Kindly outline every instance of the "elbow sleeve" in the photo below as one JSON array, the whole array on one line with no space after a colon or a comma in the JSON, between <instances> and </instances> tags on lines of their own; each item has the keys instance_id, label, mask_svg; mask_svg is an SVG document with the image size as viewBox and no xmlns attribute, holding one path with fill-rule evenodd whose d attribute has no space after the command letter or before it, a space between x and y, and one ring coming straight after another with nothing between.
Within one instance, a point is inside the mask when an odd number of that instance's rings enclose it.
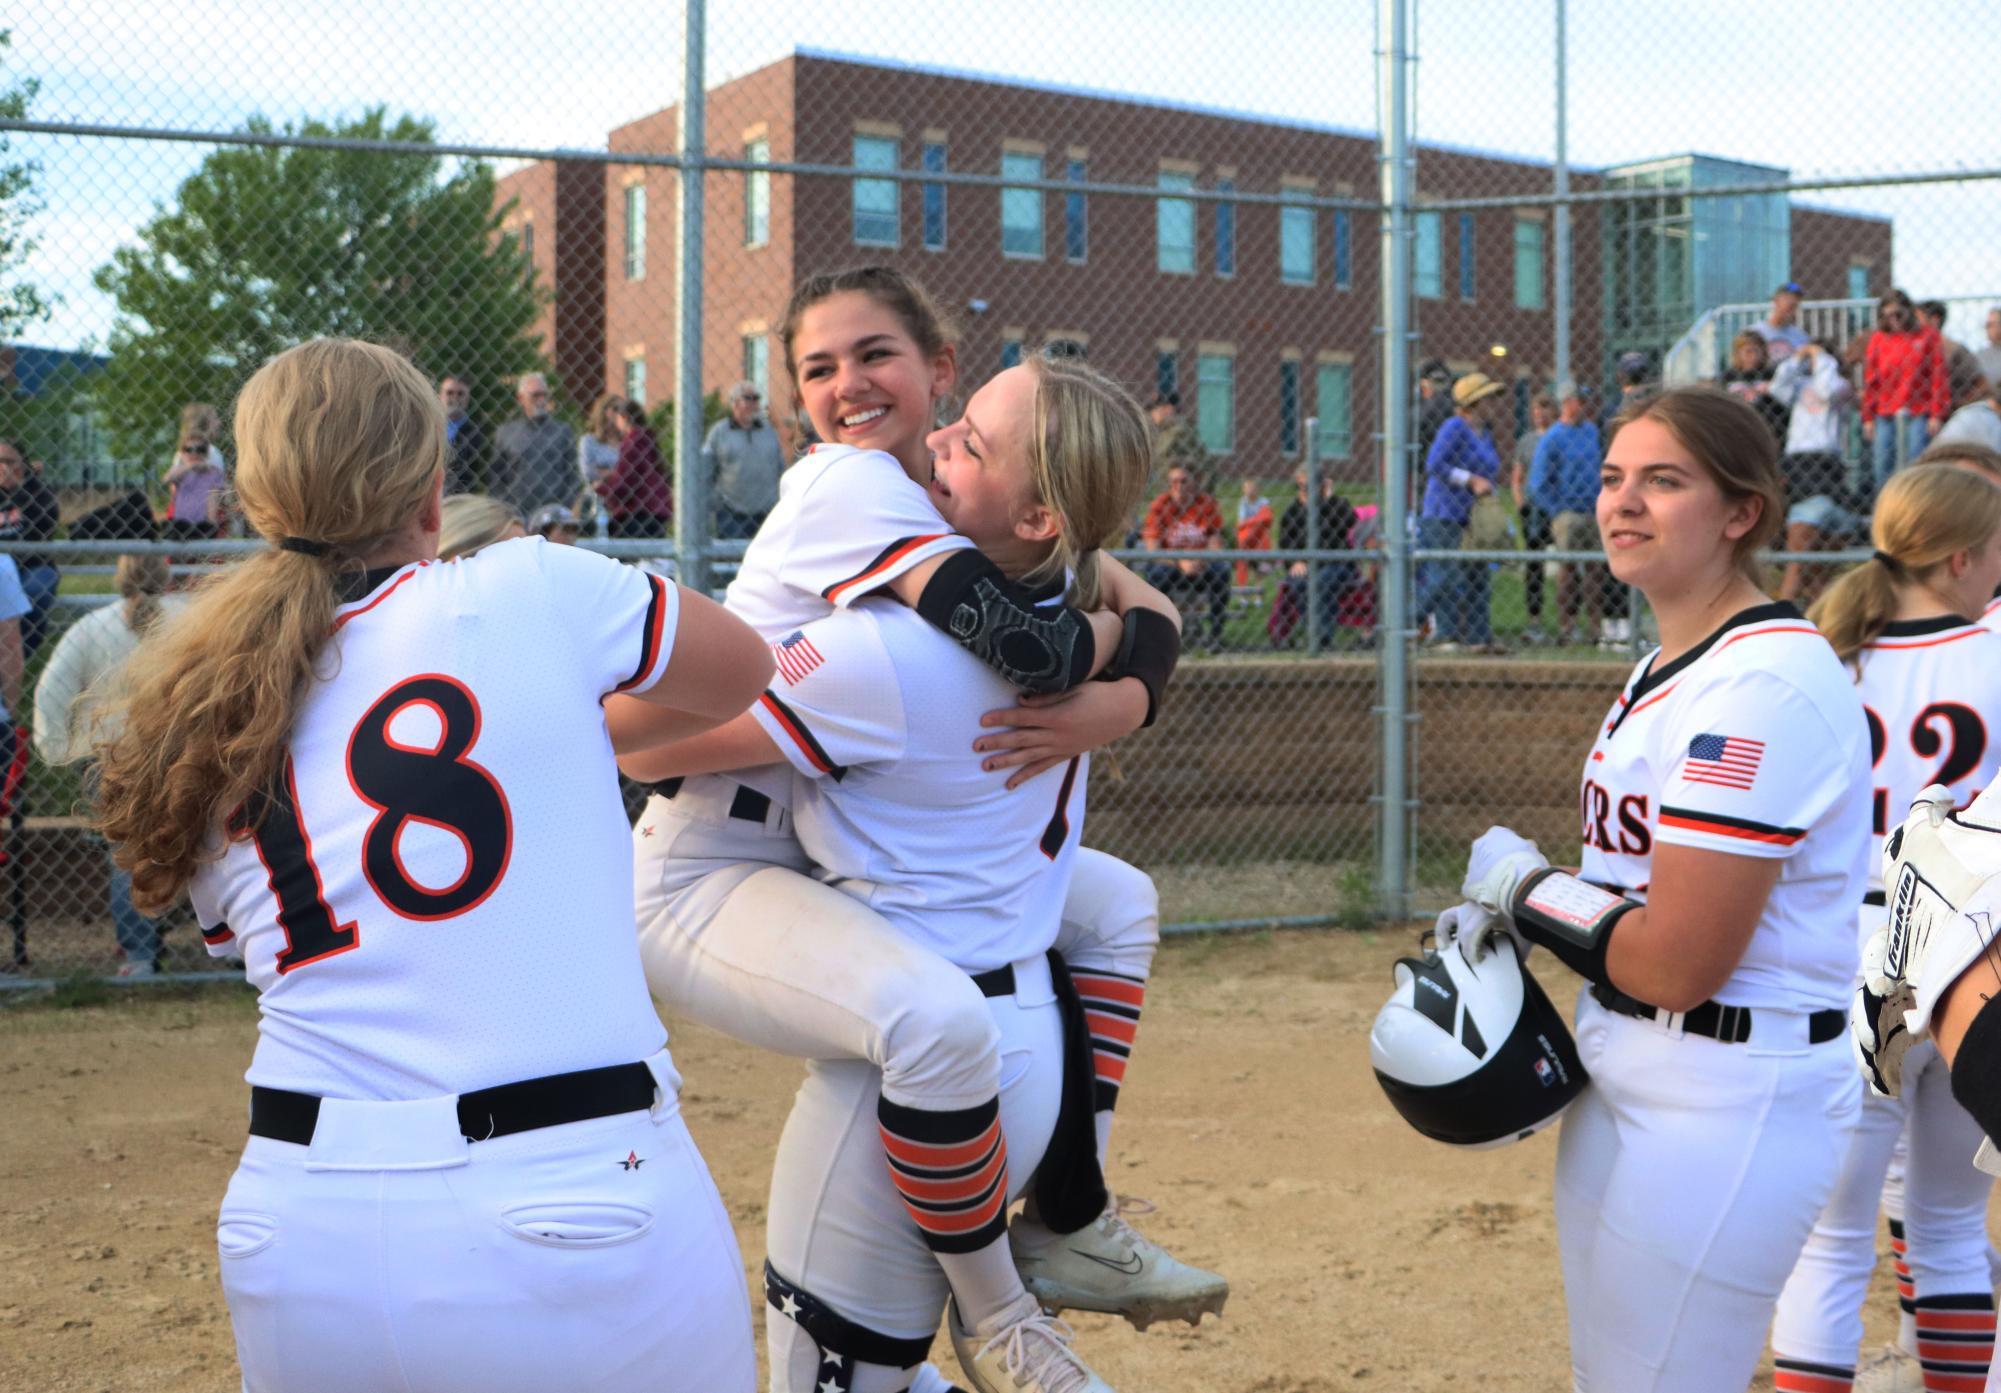
<instances>
[{"instance_id":1,"label":"elbow sleeve","mask_svg":"<svg viewBox=\"0 0 2001 1393\"><path fill-rule=\"evenodd\" d=\"M1069 607L1037 606L1018 585L1006 578L992 561L970 547L950 554L925 587L916 606L918 613L1014 685L1035 694L1068 690L1088 678L1096 656L1092 631L1079 612Z\"/></svg>"}]
</instances>

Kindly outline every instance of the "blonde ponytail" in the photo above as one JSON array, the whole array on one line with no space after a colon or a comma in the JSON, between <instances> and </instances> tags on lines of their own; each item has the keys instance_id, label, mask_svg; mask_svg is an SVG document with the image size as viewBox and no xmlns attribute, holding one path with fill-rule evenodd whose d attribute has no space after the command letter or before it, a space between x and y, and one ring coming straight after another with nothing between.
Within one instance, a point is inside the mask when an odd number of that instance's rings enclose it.
<instances>
[{"instance_id":1,"label":"blonde ponytail","mask_svg":"<svg viewBox=\"0 0 2001 1393\"><path fill-rule=\"evenodd\" d=\"M1875 556L1840 577L1809 611L1809 618L1823 631L1843 662L1850 662L1880 635L1895 615L1902 590L1921 585L1954 554L1983 545L2001 528L2001 490L1980 475L1948 464L1915 465L1894 475L1878 497L1871 526Z\"/></svg>"},{"instance_id":2,"label":"blonde ponytail","mask_svg":"<svg viewBox=\"0 0 2001 1393\"><path fill-rule=\"evenodd\" d=\"M1114 381L1075 358L1038 355L1030 361L1036 376L1031 435L1031 473L1036 500L1056 513L1062 526L1050 555L1024 578L1030 585L1071 573L1070 603L1084 609L1099 607L1101 548L1122 535L1151 467L1151 435L1139 403Z\"/></svg>"},{"instance_id":3,"label":"blonde ponytail","mask_svg":"<svg viewBox=\"0 0 2001 1393\"><path fill-rule=\"evenodd\" d=\"M147 637L126 665L127 678L104 727L120 732L98 748L97 825L115 847L115 862L132 873L134 904L155 913L180 899L223 820L271 785L334 617L338 577L407 523L437 486L445 458L444 413L428 382L409 362L388 349L351 340L323 339L300 345L265 363L242 390L235 407L236 489L248 521L267 541L300 538L317 553L277 548L251 556L200 586L189 608Z\"/></svg>"}]
</instances>

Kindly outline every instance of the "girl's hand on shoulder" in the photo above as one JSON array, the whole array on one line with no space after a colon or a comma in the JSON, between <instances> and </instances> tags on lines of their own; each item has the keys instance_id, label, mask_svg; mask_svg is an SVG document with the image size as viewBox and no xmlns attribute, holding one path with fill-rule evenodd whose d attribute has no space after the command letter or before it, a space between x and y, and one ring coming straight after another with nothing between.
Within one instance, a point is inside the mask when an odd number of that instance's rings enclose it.
<instances>
[{"instance_id":1,"label":"girl's hand on shoulder","mask_svg":"<svg viewBox=\"0 0 2001 1393\"><path fill-rule=\"evenodd\" d=\"M983 767L989 770L1016 769L1007 786L1012 789L1043 772L1137 730L1145 720L1149 700L1144 685L1134 678L1108 682L1091 681L1065 692L1041 696L1024 696L1016 706L986 713L981 724L990 730L975 741L973 749L983 756Z\"/></svg>"}]
</instances>

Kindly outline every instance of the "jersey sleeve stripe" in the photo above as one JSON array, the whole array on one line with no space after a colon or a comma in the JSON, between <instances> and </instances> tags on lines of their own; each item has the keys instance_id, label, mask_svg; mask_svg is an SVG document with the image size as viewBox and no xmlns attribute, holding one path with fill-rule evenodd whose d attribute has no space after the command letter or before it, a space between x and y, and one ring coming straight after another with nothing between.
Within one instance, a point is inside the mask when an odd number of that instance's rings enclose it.
<instances>
[{"instance_id":1,"label":"jersey sleeve stripe","mask_svg":"<svg viewBox=\"0 0 2001 1393\"><path fill-rule=\"evenodd\" d=\"M899 539L888 546L861 571L852 576L836 582L822 591L822 597L836 604L850 591L856 588L870 589L901 561L920 548L947 537L952 534L932 534Z\"/></svg>"},{"instance_id":2,"label":"jersey sleeve stripe","mask_svg":"<svg viewBox=\"0 0 2001 1393\"><path fill-rule=\"evenodd\" d=\"M203 928L201 932L204 943L211 946L228 942L234 938L234 932L226 922L211 928Z\"/></svg>"},{"instance_id":3,"label":"jersey sleeve stripe","mask_svg":"<svg viewBox=\"0 0 2001 1393\"><path fill-rule=\"evenodd\" d=\"M1789 846L1797 844L1804 838L1807 829L1782 827L1710 812L1664 806L1659 810L1659 826L1730 837L1772 845Z\"/></svg>"},{"instance_id":4,"label":"jersey sleeve stripe","mask_svg":"<svg viewBox=\"0 0 2001 1393\"><path fill-rule=\"evenodd\" d=\"M771 691L767 690L759 697L759 702L814 767L838 781L846 775L847 767L836 763L795 712Z\"/></svg>"},{"instance_id":5,"label":"jersey sleeve stripe","mask_svg":"<svg viewBox=\"0 0 2001 1393\"><path fill-rule=\"evenodd\" d=\"M642 627L641 656L638 666L630 677L613 689L617 692L629 691L644 682L651 673L659 657L662 644L667 606L663 580L650 574L646 577L652 590Z\"/></svg>"}]
</instances>

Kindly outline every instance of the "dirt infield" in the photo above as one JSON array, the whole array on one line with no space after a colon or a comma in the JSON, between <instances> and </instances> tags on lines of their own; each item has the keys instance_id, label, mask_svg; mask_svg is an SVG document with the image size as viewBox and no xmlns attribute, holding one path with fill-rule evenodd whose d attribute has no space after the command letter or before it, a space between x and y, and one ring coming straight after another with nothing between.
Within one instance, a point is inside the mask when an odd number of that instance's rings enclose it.
<instances>
[{"instance_id":1,"label":"dirt infield","mask_svg":"<svg viewBox=\"0 0 2001 1393\"><path fill-rule=\"evenodd\" d=\"M1137 1332L1102 1317L1079 1319L1080 1341L1099 1369L1126 1393L1331 1393L1335 1390L1554 1390L1569 1382L1550 1195L1554 1142L1548 1135L1494 1153L1458 1154L1415 1136L1385 1104L1369 1073L1365 1032L1411 933L1316 933L1173 941L1162 953L1115 1135L1114 1187L1157 1204L1148 1229L1189 1259L1228 1272L1234 1288L1226 1318ZM254 1040L256 1007L246 991L177 995L129 990L112 1005L82 1009L14 1008L0 1014L0 1388L30 1393L233 1392L239 1385L216 1270L212 1221L243 1136L243 1074ZM693 1028L674 1030L674 1051L687 1079L686 1113L734 1215L746 1263L759 1263L769 1158L798 1068ZM1885 1263L1870 1297L1870 1340L1882 1340L1895 1322Z\"/></svg>"}]
</instances>

